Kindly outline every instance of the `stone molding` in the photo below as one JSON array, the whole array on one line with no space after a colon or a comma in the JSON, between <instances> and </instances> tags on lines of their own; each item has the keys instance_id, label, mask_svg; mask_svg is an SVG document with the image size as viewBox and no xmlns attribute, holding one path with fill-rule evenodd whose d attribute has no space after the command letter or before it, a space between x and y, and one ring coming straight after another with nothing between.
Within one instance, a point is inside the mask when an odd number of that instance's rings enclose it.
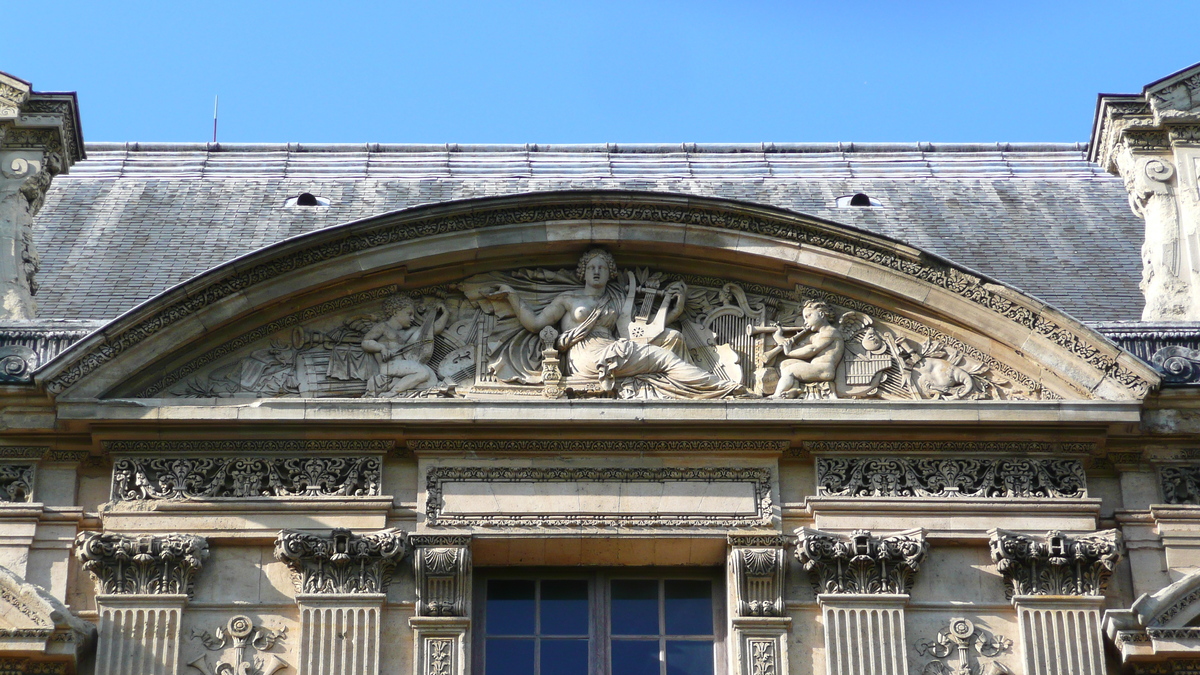
<instances>
[{"instance_id":1,"label":"stone molding","mask_svg":"<svg viewBox=\"0 0 1200 675\"><path fill-rule=\"evenodd\" d=\"M791 447L787 455L801 457L816 454L850 454L897 455L906 454L923 455L942 454L964 456L991 455L1016 455L1043 454L1059 456L1066 455L1089 455L1095 452L1096 444L1092 442L1008 441L977 441L925 440L884 441L868 440L831 440L827 441L804 441Z\"/></svg>"},{"instance_id":2,"label":"stone molding","mask_svg":"<svg viewBox=\"0 0 1200 675\"><path fill-rule=\"evenodd\" d=\"M786 546L789 542L781 535L730 535L728 539L730 572L734 581L737 617L780 617L785 615L784 590L787 565Z\"/></svg>"},{"instance_id":3,"label":"stone molding","mask_svg":"<svg viewBox=\"0 0 1200 675\"><path fill-rule=\"evenodd\" d=\"M225 440L192 440L170 441L146 440L114 440L101 442L105 453L115 455L138 454L156 456L177 454L216 455L232 455L290 453L300 456L314 454L318 455L341 454L384 454L395 448L395 440L338 439L327 440L293 439L230 439Z\"/></svg>"},{"instance_id":4,"label":"stone molding","mask_svg":"<svg viewBox=\"0 0 1200 675\"><path fill-rule=\"evenodd\" d=\"M428 236L478 230L513 224L575 220L655 223L699 226L756 234L835 252L931 284L1033 332L1104 374L1130 399L1141 398L1159 383L1148 367L1142 373L1119 361L1111 346L1083 326L968 270L888 241L782 211L760 207L749 208L717 200L689 197L685 204L661 196L618 192L570 193L492 199L411 209L350 226L317 231L286 247L277 248L240 267L223 267L182 287L180 292L162 296L137 317L116 323L102 341L86 339L68 352L72 355L42 381L47 391L56 396L98 368L157 333L234 294L298 269L368 250Z\"/></svg>"},{"instance_id":5,"label":"stone molding","mask_svg":"<svg viewBox=\"0 0 1200 675\"><path fill-rule=\"evenodd\" d=\"M467 456L478 454L507 454L527 452L546 453L587 453L591 454L675 452L723 454L733 452L785 453L791 444L789 440L745 440L731 441L711 439L668 440L611 439L456 440L452 439L413 439L406 441L407 449L416 455L439 453Z\"/></svg>"},{"instance_id":6,"label":"stone molding","mask_svg":"<svg viewBox=\"0 0 1200 675\"><path fill-rule=\"evenodd\" d=\"M819 594L908 594L929 548L924 529L916 528L882 536L874 536L867 530L857 530L848 536L804 527L796 530L798 541L795 555L809 576L814 589Z\"/></svg>"},{"instance_id":7,"label":"stone molding","mask_svg":"<svg viewBox=\"0 0 1200 675\"><path fill-rule=\"evenodd\" d=\"M193 595L196 578L208 556L208 544L205 538L188 534L146 535L132 536L84 531L75 538L76 554L84 569L93 575L102 594L121 595Z\"/></svg>"},{"instance_id":8,"label":"stone molding","mask_svg":"<svg viewBox=\"0 0 1200 675\"><path fill-rule=\"evenodd\" d=\"M545 467L443 466L430 468L426 476L426 517L428 525L444 527L627 527L689 527L718 528L767 526L771 524L773 513L771 493L772 472L766 468L703 467L695 468ZM444 514L444 484L456 481L483 482L577 482L586 481L619 483L640 482L660 483L670 481L701 482L739 482L752 483L757 510L756 515L740 517L723 515L621 513L581 516L569 514L471 515Z\"/></svg>"},{"instance_id":9,"label":"stone molding","mask_svg":"<svg viewBox=\"0 0 1200 675\"><path fill-rule=\"evenodd\" d=\"M467 617L469 604L470 580L472 567L469 535L410 535L417 595L416 612L417 617Z\"/></svg>"},{"instance_id":10,"label":"stone molding","mask_svg":"<svg viewBox=\"0 0 1200 675\"><path fill-rule=\"evenodd\" d=\"M1004 578L1008 597L1023 596L1102 596L1112 572L1120 558L1120 536L1118 530L1108 530L1081 536L1069 536L1057 531L1050 531L1044 537L996 529L989 533L991 556Z\"/></svg>"},{"instance_id":11,"label":"stone molding","mask_svg":"<svg viewBox=\"0 0 1200 675\"><path fill-rule=\"evenodd\" d=\"M28 658L22 658L0 657L0 675L70 675L73 671L70 664L65 661L38 661Z\"/></svg>"},{"instance_id":12,"label":"stone molding","mask_svg":"<svg viewBox=\"0 0 1200 675\"><path fill-rule=\"evenodd\" d=\"M266 456L262 457L121 458L113 462L111 497L113 502L224 498L344 496L349 497L380 496L382 464L379 456L347 457ZM0 465L0 487L3 480L3 467Z\"/></svg>"},{"instance_id":13,"label":"stone molding","mask_svg":"<svg viewBox=\"0 0 1200 675\"><path fill-rule=\"evenodd\" d=\"M58 322L50 326L15 323L0 323L0 384L29 384L33 382L33 373L64 350L90 333L93 326L82 327L89 322ZM61 328L58 323L80 324L79 328Z\"/></svg>"},{"instance_id":14,"label":"stone molding","mask_svg":"<svg viewBox=\"0 0 1200 675\"><path fill-rule=\"evenodd\" d=\"M396 567L408 552L408 541L404 532L393 528L357 535L345 528L336 528L327 537L294 530L282 530L275 541L275 558L288 566L293 575L293 581L300 594L384 594L392 579Z\"/></svg>"},{"instance_id":15,"label":"stone molding","mask_svg":"<svg viewBox=\"0 0 1200 675\"><path fill-rule=\"evenodd\" d=\"M1087 497L1085 474L1080 459L950 459L877 457L822 457L816 459L818 496L877 497L1041 498L1046 499L1081 499Z\"/></svg>"},{"instance_id":16,"label":"stone molding","mask_svg":"<svg viewBox=\"0 0 1200 675\"><path fill-rule=\"evenodd\" d=\"M97 630L93 624L77 616L60 601L38 585L30 583L6 568L0 566L0 610L5 616L5 627L0 628L0 655L9 650L24 651L30 649L60 658L65 657L72 663L92 645Z\"/></svg>"}]
</instances>

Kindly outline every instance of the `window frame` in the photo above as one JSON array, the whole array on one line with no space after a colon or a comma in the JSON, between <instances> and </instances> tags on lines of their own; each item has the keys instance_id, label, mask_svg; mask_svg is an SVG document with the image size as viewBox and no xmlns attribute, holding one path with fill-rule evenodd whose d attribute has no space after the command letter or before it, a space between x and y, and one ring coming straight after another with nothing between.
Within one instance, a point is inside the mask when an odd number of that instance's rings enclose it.
<instances>
[{"instance_id":1,"label":"window frame","mask_svg":"<svg viewBox=\"0 0 1200 675\"><path fill-rule=\"evenodd\" d=\"M486 631L486 604L487 582L494 579L513 580L586 580L588 585L589 619L588 675L615 675L609 672L611 634L610 630L611 580L652 579L659 582L660 628L664 628L661 623L663 580L703 580L712 582L714 675L727 675L727 641L726 582L723 568L708 568L637 567L623 568L498 567L494 568L476 568L473 572L472 644L471 675L485 675ZM660 634L660 642L666 638Z\"/></svg>"}]
</instances>

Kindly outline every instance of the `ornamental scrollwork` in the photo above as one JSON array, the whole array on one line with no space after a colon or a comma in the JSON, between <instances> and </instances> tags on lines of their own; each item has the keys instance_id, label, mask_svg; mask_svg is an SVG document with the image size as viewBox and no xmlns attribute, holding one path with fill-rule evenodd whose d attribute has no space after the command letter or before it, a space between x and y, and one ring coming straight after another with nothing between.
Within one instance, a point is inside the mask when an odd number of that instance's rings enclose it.
<instances>
[{"instance_id":1,"label":"ornamental scrollwork","mask_svg":"<svg viewBox=\"0 0 1200 675\"><path fill-rule=\"evenodd\" d=\"M14 464L2 463L0 467L0 502L28 502L32 500L35 468L33 464Z\"/></svg>"},{"instance_id":2,"label":"ornamental scrollwork","mask_svg":"<svg viewBox=\"0 0 1200 675\"><path fill-rule=\"evenodd\" d=\"M865 530L856 530L849 536L807 528L801 528L796 531L798 542L795 555L807 573L817 594L908 594L929 548L923 529L917 528L878 537Z\"/></svg>"},{"instance_id":3,"label":"ornamental scrollwork","mask_svg":"<svg viewBox=\"0 0 1200 675\"><path fill-rule=\"evenodd\" d=\"M390 583L396 567L409 550L406 534L398 529L387 529L360 535L353 534L349 529L337 528L327 537L291 530L280 531L275 543L275 558L287 565L293 574L293 580L299 592L313 594L347 593L351 594L384 593Z\"/></svg>"},{"instance_id":4,"label":"ornamental scrollwork","mask_svg":"<svg viewBox=\"0 0 1200 675\"><path fill-rule=\"evenodd\" d=\"M1012 640L992 633L976 625L966 618L955 617L950 620L948 628L940 631L933 640L915 643L914 648L917 654L930 656L937 660L929 661L921 671L921 675L1011 675L1012 671L1002 663L992 661L985 666L972 656L977 655L991 659L1011 650L1013 644ZM952 665L942 660L955 654L958 664Z\"/></svg>"},{"instance_id":5,"label":"ornamental scrollwork","mask_svg":"<svg viewBox=\"0 0 1200 675\"><path fill-rule=\"evenodd\" d=\"M201 642L207 651L186 664L206 675L270 675L290 665L277 654L266 653L286 637L286 627L277 632L255 625L248 616L239 615L231 618L225 627L219 627L212 633L205 631L193 629L190 637Z\"/></svg>"},{"instance_id":6,"label":"ornamental scrollwork","mask_svg":"<svg viewBox=\"0 0 1200 675\"><path fill-rule=\"evenodd\" d=\"M1115 530L1107 530L1083 536L1069 536L1057 531L1050 531L1044 537L1024 534L997 529L993 531L990 541L991 558L1005 579L1007 595L1059 595L1098 596L1103 595L1107 582L1120 558L1119 533Z\"/></svg>"},{"instance_id":7,"label":"ornamental scrollwork","mask_svg":"<svg viewBox=\"0 0 1200 675\"><path fill-rule=\"evenodd\" d=\"M1190 466L1162 466L1159 470L1159 479L1164 502L1170 504L1200 504L1200 466L1194 465Z\"/></svg>"},{"instance_id":8,"label":"ornamental scrollwork","mask_svg":"<svg viewBox=\"0 0 1200 675\"><path fill-rule=\"evenodd\" d=\"M381 459L377 457L334 457L330 458L280 457L209 457L205 458L123 458L113 463L112 501L135 501L216 498L348 496L376 496L380 494Z\"/></svg>"},{"instance_id":9,"label":"ornamental scrollwork","mask_svg":"<svg viewBox=\"0 0 1200 675\"><path fill-rule=\"evenodd\" d=\"M111 533L81 532L76 539L76 554L86 571L92 574L99 584L99 592L107 594L177 594L192 595L196 578L209 554L206 538L188 534L147 535L129 536Z\"/></svg>"},{"instance_id":10,"label":"ornamental scrollwork","mask_svg":"<svg viewBox=\"0 0 1200 675\"><path fill-rule=\"evenodd\" d=\"M982 498L1053 498L1080 499L1086 497L1086 476L1080 460L1036 459L954 459L871 457L819 457L817 461L818 494L824 496L873 497L959 497Z\"/></svg>"}]
</instances>

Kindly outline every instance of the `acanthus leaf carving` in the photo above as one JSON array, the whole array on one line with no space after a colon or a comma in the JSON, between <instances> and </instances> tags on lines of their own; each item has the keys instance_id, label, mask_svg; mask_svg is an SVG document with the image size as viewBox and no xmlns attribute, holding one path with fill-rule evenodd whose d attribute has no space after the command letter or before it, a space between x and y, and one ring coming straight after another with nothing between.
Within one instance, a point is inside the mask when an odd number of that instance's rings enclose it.
<instances>
[{"instance_id":1,"label":"acanthus leaf carving","mask_svg":"<svg viewBox=\"0 0 1200 675\"><path fill-rule=\"evenodd\" d=\"M1058 595L1103 596L1107 582L1120 558L1120 536L1116 530L1108 530L1081 536L1069 536L1057 531L1051 531L1041 537L997 529L990 536L991 557L1004 577L1008 597L1023 595Z\"/></svg>"},{"instance_id":2,"label":"acanthus leaf carving","mask_svg":"<svg viewBox=\"0 0 1200 675\"><path fill-rule=\"evenodd\" d=\"M282 530L275 541L275 558L290 567L298 592L316 594L342 593L347 594L384 593L390 583L396 567L408 552L408 540L405 533L397 529L389 529L358 535L345 528L336 528L326 537L293 530Z\"/></svg>"},{"instance_id":3,"label":"acanthus leaf carving","mask_svg":"<svg viewBox=\"0 0 1200 675\"><path fill-rule=\"evenodd\" d=\"M955 459L877 457L818 457L817 464L818 495L827 496L876 497L1045 498L1081 499L1086 497L1086 476L1080 460L1041 459Z\"/></svg>"},{"instance_id":4,"label":"acanthus leaf carving","mask_svg":"<svg viewBox=\"0 0 1200 675\"><path fill-rule=\"evenodd\" d=\"M130 536L112 533L82 532L76 537L76 554L86 571L92 574L99 584L99 592L109 594L171 594L192 595L196 578L209 554L207 541L203 537L187 534L148 535Z\"/></svg>"},{"instance_id":5,"label":"acanthus leaf carving","mask_svg":"<svg viewBox=\"0 0 1200 675\"><path fill-rule=\"evenodd\" d=\"M377 457L215 457L159 458L123 458L114 462L111 498L115 501L173 500L207 498L229 498L305 496L377 496L380 492L381 460Z\"/></svg>"},{"instance_id":6,"label":"acanthus leaf carving","mask_svg":"<svg viewBox=\"0 0 1200 675\"><path fill-rule=\"evenodd\" d=\"M865 530L856 530L850 536L806 528L796 530L798 541L795 555L809 576L816 593L839 594L908 594L929 548L923 528L916 528L878 537Z\"/></svg>"}]
</instances>

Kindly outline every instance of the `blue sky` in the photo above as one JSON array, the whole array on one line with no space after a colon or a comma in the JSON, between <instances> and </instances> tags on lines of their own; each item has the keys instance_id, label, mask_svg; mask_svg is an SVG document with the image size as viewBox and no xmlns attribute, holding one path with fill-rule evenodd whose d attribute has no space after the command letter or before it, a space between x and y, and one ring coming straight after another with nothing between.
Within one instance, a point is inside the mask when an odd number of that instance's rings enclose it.
<instances>
[{"instance_id":1,"label":"blue sky","mask_svg":"<svg viewBox=\"0 0 1200 675\"><path fill-rule=\"evenodd\" d=\"M1139 92L1142 85L1200 60L1193 36L1200 34L1196 2L889 2L710 2L706 0L621 2L255 2L20 2L6 8L2 70L32 82L37 90L77 90L88 141L209 141L214 94L221 99L221 142L557 143L589 142L1086 141L1098 92Z\"/></svg>"}]
</instances>

